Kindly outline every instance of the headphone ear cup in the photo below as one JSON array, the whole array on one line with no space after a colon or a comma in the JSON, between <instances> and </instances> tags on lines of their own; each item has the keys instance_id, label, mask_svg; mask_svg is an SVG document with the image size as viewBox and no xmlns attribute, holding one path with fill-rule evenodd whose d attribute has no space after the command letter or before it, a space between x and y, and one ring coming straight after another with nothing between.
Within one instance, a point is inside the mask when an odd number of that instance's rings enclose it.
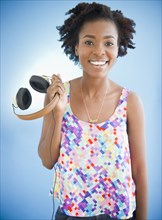
<instances>
[{"instance_id":1,"label":"headphone ear cup","mask_svg":"<svg viewBox=\"0 0 162 220\"><path fill-rule=\"evenodd\" d=\"M47 88L48 88L50 84L49 83L47 80L40 76L33 75L30 79L29 82L32 88L37 91L41 93L45 93L47 92Z\"/></svg>"},{"instance_id":2,"label":"headphone ear cup","mask_svg":"<svg viewBox=\"0 0 162 220\"><path fill-rule=\"evenodd\" d=\"M32 99L31 95L28 89L26 88L20 88L17 93L16 97L16 101L18 106L21 110L25 110L26 109L31 105Z\"/></svg>"}]
</instances>

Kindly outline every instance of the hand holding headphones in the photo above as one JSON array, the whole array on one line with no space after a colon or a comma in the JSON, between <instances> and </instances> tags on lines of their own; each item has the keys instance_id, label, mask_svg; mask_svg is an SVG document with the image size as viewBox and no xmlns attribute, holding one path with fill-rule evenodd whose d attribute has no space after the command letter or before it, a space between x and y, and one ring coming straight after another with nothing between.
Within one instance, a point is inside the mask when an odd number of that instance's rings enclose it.
<instances>
[{"instance_id":1,"label":"hand holding headphones","mask_svg":"<svg viewBox=\"0 0 162 220\"><path fill-rule=\"evenodd\" d=\"M65 92L65 88L63 83L62 82L61 76L59 74L57 75L52 75L51 83L47 90L48 97L49 103L55 96L55 94L59 94L59 101L53 110L53 112L56 114L54 115L59 114L59 115L64 113L66 107L67 101L67 94Z\"/></svg>"},{"instance_id":2,"label":"hand holding headphones","mask_svg":"<svg viewBox=\"0 0 162 220\"><path fill-rule=\"evenodd\" d=\"M17 93L16 96L16 103L14 104L12 104L14 114L19 118L23 120L31 120L39 118L47 114L54 109L58 102L60 97L64 92L64 88L61 79L59 75L53 75L52 78L47 76L38 76L34 75L30 78L29 82L32 88L37 91L41 93L47 93L48 90L50 101L51 102L42 109L41 110L31 114L24 115L16 114L15 109L15 108L19 107L21 110L25 110L31 105L32 99L31 95L28 89L26 88L20 88ZM56 84L57 82L57 86ZM51 83L51 87L50 85Z\"/></svg>"}]
</instances>

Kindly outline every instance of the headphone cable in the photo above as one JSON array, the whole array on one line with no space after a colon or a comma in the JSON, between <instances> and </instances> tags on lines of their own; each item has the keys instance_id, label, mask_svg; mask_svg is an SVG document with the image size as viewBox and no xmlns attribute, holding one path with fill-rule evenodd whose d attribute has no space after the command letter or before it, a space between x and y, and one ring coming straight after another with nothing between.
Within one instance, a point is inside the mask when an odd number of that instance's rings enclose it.
<instances>
[{"instance_id":1,"label":"headphone cable","mask_svg":"<svg viewBox=\"0 0 162 220\"><path fill-rule=\"evenodd\" d=\"M52 209L52 215L51 220L54 220L55 208L54 194L55 188L57 177L57 173L55 165L54 166L54 178L52 192L52 207L53 211ZM54 113L52 109L52 115L54 122L54 127L52 133L51 141L50 142L50 153L51 163L53 163L52 158L52 140L54 135L55 127L55 122Z\"/></svg>"}]
</instances>

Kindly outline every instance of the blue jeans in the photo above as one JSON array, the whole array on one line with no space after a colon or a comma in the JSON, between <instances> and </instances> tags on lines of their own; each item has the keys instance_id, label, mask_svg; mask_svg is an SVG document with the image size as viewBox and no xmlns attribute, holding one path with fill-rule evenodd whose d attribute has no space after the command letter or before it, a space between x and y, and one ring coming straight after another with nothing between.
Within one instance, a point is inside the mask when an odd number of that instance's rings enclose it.
<instances>
[{"instance_id":1,"label":"blue jeans","mask_svg":"<svg viewBox=\"0 0 162 220\"><path fill-rule=\"evenodd\" d=\"M68 216L62 212L60 208L58 208L55 216L55 220L119 220L115 218L111 218L109 215L103 214L97 216L87 217L76 217ZM133 218L129 218L129 220L135 220L135 217L131 217Z\"/></svg>"}]
</instances>

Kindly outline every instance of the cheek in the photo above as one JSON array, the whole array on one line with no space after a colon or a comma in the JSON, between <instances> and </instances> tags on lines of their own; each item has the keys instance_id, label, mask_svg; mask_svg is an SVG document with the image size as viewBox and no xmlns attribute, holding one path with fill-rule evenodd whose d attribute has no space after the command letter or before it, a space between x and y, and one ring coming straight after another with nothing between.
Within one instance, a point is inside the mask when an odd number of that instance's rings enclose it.
<instances>
[{"instance_id":1,"label":"cheek","mask_svg":"<svg viewBox=\"0 0 162 220\"><path fill-rule=\"evenodd\" d=\"M111 58L112 59L116 59L118 56L118 48L115 49L111 50L113 51L109 51L109 55Z\"/></svg>"},{"instance_id":2,"label":"cheek","mask_svg":"<svg viewBox=\"0 0 162 220\"><path fill-rule=\"evenodd\" d=\"M85 50L81 50L80 52L79 50L79 54L78 58L79 56L79 61L82 62L84 62L87 58L87 52Z\"/></svg>"}]
</instances>

